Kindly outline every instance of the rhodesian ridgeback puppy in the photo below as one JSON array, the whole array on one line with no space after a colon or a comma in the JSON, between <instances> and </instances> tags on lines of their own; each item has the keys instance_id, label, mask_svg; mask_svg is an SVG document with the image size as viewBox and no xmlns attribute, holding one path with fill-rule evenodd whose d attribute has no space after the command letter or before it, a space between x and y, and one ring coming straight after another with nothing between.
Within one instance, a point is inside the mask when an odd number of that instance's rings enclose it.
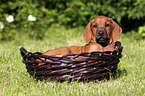
<instances>
[{"instance_id":1,"label":"rhodesian ridgeback puppy","mask_svg":"<svg viewBox=\"0 0 145 96\"><path fill-rule=\"evenodd\" d=\"M43 55L62 55L73 54L77 54L85 52L90 52L97 51L101 52L108 51L112 51L116 49L115 46L115 41L117 41L122 32L122 30L120 26L110 18L103 16L99 16L95 18L89 22L83 33L83 38L87 44L83 46L74 46L58 48L51 50L49 50L43 53Z\"/></svg>"}]
</instances>

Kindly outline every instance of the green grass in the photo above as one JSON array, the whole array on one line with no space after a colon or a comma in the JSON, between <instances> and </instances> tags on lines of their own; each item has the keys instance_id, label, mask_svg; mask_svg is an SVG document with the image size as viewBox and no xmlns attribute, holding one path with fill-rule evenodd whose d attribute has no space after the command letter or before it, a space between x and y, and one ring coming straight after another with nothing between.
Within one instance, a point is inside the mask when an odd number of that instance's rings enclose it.
<instances>
[{"instance_id":1,"label":"green grass","mask_svg":"<svg viewBox=\"0 0 145 96\"><path fill-rule=\"evenodd\" d=\"M68 82L61 83L54 81L37 81L26 72L25 64L22 61L19 50L19 47L23 46L24 47L28 50L32 52L37 52L35 51L43 52L49 49L66 46L75 45L83 45L85 44L82 38L82 33L84 29L85 28L70 29L68 30L62 27L54 29L54 28L47 29L49 30L43 40L36 40L28 39L24 34L21 36L17 36L16 40L15 40L8 42L1 42L0 45L0 96L141 96L145 95L145 58L145 41L143 40L138 41L133 38L132 38L134 34L130 33L128 35L124 34L122 34L119 40L121 41L124 48L123 51L123 57L122 57L118 66L118 74L116 78L115 79L107 80L109 81L104 80L97 82L90 82L88 83L84 82L79 82L75 81L70 84L66 83Z\"/></svg>"}]
</instances>

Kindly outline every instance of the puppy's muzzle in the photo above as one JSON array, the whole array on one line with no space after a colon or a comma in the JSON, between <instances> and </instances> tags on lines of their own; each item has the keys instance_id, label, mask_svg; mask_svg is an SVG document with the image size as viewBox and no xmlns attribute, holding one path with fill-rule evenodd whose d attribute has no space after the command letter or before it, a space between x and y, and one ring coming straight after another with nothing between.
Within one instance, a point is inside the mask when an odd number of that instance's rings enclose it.
<instances>
[{"instance_id":1,"label":"puppy's muzzle","mask_svg":"<svg viewBox=\"0 0 145 96\"><path fill-rule=\"evenodd\" d=\"M103 39L101 40L106 39L108 38L107 31L106 32L105 28L98 28L96 36L96 39Z\"/></svg>"},{"instance_id":2,"label":"puppy's muzzle","mask_svg":"<svg viewBox=\"0 0 145 96\"><path fill-rule=\"evenodd\" d=\"M101 30L98 32L99 37L100 36L104 36L105 31Z\"/></svg>"},{"instance_id":3,"label":"puppy's muzzle","mask_svg":"<svg viewBox=\"0 0 145 96\"><path fill-rule=\"evenodd\" d=\"M96 36L96 42L102 45L103 46L107 44L108 44L109 40L107 33L108 32L104 29L106 28L98 28Z\"/></svg>"}]
</instances>

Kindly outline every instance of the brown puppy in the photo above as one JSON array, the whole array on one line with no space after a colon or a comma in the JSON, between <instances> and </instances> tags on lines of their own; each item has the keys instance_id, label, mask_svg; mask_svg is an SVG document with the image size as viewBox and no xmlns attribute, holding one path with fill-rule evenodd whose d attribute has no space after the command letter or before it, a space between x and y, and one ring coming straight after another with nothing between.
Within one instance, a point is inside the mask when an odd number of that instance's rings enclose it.
<instances>
[{"instance_id":1,"label":"brown puppy","mask_svg":"<svg viewBox=\"0 0 145 96\"><path fill-rule=\"evenodd\" d=\"M115 43L114 42L118 40L119 37L122 32L122 31L121 27L110 18L103 16L99 16L89 22L83 33L83 37L85 41L87 44L83 46L74 46L58 48L51 50L46 51L46 52L42 54L45 55L61 55L72 54L76 54L84 52L88 52L99 51L101 52L106 51L112 51L116 49L115 47Z\"/></svg>"}]
</instances>

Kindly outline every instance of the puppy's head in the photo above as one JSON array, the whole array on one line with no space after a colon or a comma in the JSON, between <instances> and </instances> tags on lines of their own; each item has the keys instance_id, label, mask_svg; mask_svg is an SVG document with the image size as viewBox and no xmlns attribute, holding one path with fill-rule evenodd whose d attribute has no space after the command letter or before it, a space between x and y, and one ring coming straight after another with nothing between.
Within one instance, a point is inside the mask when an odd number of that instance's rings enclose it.
<instances>
[{"instance_id":1,"label":"puppy's head","mask_svg":"<svg viewBox=\"0 0 145 96\"><path fill-rule=\"evenodd\" d=\"M83 33L83 37L86 43L93 42L98 43L104 47L108 45L110 43L118 40L119 37L122 32L122 31L121 27L110 18L103 16L99 16L97 17L88 23L88 24Z\"/></svg>"}]
</instances>

